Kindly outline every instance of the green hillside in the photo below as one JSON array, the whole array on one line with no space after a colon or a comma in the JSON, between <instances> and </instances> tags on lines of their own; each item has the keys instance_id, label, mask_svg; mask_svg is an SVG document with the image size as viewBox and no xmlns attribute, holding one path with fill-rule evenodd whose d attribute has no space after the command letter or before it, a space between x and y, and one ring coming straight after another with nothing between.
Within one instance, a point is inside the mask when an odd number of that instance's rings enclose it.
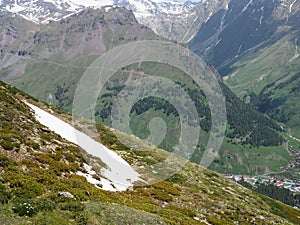
<instances>
[{"instance_id":1,"label":"green hillside","mask_svg":"<svg viewBox=\"0 0 300 225\"><path fill-rule=\"evenodd\" d=\"M278 125L253 109L253 108L237 98L223 83L220 83L224 95L226 99L227 118L228 122L225 139L217 157L210 168L219 172L239 174L263 174L271 171L275 171L289 161L291 157L287 151L280 133L281 129ZM191 158L192 162L199 163L205 149L210 134L211 122L210 108L204 94L198 86L185 74L177 69L162 64L145 62L138 66L136 65L125 68L113 76L107 83L99 96L96 108L96 120L111 127L111 109L116 97L129 79L133 80L149 74L174 80L178 84L190 95L195 104L199 117L201 130L198 144L196 149ZM150 134L149 123L153 117L160 117L165 121L168 131L165 138L159 146L160 147L169 151L173 151L173 147L178 141L180 133L180 123L178 113L174 107L164 100L157 98L146 98L135 104L131 110L131 119L130 124L132 132L142 139L146 139Z\"/></svg>"},{"instance_id":2,"label":"green hillside","mask_svg":"<svg viewBox=\"0 0 300 225\"><path fill-rule=\"evenodd\" d=\"M298 50L298 42L297 42L299 35L297 31L284 37L271 46L261 50L260 54L249 57L237 63L233 66L234 72L230 75L224 78L225 82L236 94L247 102L252 104L260 111L267 114L272 118L286 125L292 129L292 134L299 138L300 136L299 129L298 104L299 97L297 89L299 82L298 78L300 69L300 61Z\"/></svg>"},{"instance_id":3,"label":"green hillside","mask_svg":"<svg viewBox=\"0 0 300 225\"><path fill-rule=\"evenodd\" d=\"M183 169L168 179L151 185L139 186L124 192L111 193L97 188L87 182L84 178L72 173L79 170L84 171L82 164L92 159L88 157L75 145L68 142L39 124L23 101L30 102L54 114L60 118L70 122L71 116L55 108L36 101L27 95L8 85L1 83L0 102L1 127L0 148L0 220L2 224L23 224L27 223L40 224L149 224L219 224L250 223L254 221L258 224L298 224L300 216L299 211L283 204L253 192L237 184L230 181L211 171L202 168L195 164L187 162ZM157 174L150 171L144 171L143 168L156 163L170 154L157 148L145 151L130 150L117 140L115 132L101 125L97 125L100 140L109 148L114 149L128 161L142 176L147 181L154 181L158 179ZM128 141L135 143L138 148L143 149L147 144L135 138L123 134ZM58 192L68 192L74 196L70 198L59 196ZM83 120L79 128L85 132L88 123ZM184 162L182 158L177 160Z\"/></svg>"}]
</instances>

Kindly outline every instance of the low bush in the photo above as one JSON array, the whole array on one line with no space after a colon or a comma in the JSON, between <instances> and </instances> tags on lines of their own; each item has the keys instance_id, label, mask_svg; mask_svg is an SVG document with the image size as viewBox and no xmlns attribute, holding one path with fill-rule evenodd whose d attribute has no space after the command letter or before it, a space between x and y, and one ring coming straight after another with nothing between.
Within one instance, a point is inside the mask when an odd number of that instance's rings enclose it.
<instances>
[{"instance_id":1,"label":"low bush","mask_svg":"<svg viewBox=\"0 0 300 225\"><path fill-rule=\"evenodd\" d=\"M74 201L69 201L60 205L60 209L63 210L65 210L73 212L79 212L83 211L85 207L81 202L73 200Z\"/></svg>"},{"instance_id":2,"label":"low bush","mask_svg":"<svg viewBox=\"0 0 300 225\"><path fill-rule=\"evenodd\" d=\"M9 199L10 199L10 194L6 189L4 185L0 184L0 203L3 204L7 204Z\"/></svg>"},{"instance_id":3,"label":"low bush","mask_svg":"<svg viewBox=\"0 0 300 225\"><path fill-rule=\"evenodd\" d=\"M6 150L13 150L14 148L14 146L12 142L7 140L2 140L0 143L1 146Z\"/></svg>"},{"instance_id":4,"label":"low bush","mask_svg":"<svg viewBox=\"0 0 300 225\"><path fill-rule=\"evenodd\" d=\"M36 142L32 140L31 140L27 142L27 145L31 147L36 150L39 149L40 149L40 145Z\"/></svg>"},{"instance_id":5,"label":"low bush","mask_svg":"<svg viewBox=\"0 0 300 225\"><path fill-rule=\"evenodd\" d=\"M53 211L56 207L56 203L51 200L49 200L51 199L47 197L45 198L41 198L36 200L36 205L39 210L44 211Z\"/></svg>"},{"instance_id":6,"label":"low bush","mask_svg":"<svg viewBox=\"0 0 300 225\"><path fill-rule=\"evenodd\" d=\"M13 204L13 205L12 209L14 213L18 214L20 216L27 216L32 217L36 215L39 211L35 204L34 204L32 200L26 199L17 199Z\"/></svg>"},{"instance_id":7,"label":"low bush","mask_svg":"<svg viewBox=\"0 0 300 225\"><path fill-rule=\"evenodd\" d=\"M15 162L11 160L11 159L6 156L0 154L0 167L6 167L10 165L14 165L15 163Z\"/></svg>"}]
</instances>

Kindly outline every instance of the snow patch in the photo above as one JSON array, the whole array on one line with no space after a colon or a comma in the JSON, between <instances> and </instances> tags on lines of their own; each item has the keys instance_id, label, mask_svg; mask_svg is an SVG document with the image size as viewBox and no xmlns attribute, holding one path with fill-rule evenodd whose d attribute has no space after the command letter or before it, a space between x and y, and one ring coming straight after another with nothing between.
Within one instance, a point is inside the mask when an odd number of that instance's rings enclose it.
<instances>
[{"instance_id":1,"label":"snow patch","mask_svg":"<svg viewBox=\"0 0 300 225\"><path fill-rule=\"evenodd\" d=\"M253 0L250 0L247 4L243 9L242 12L245 12L248 8L253 2Z\"/></svg>"},{"instance_id":2,"label":"snow patch","mask_svg":"<svg viewBox=\"0 0 300 225\"><path fill-rule=\"evenodd\" d=\"M110 191L112 192L121 191L124 189L118 189L118 185L117 188L112 182L107 179L101 177L100 180L94 178L93 175L97 174L96 173L93 169L92 171L92 167L87 164L84 164L84 167L87 172L88 173L84 173L80 171L76 172L77 175L85 177L87 181L88 182L94 185L96 186L94 187L100 188L104 190Z\"/></svg>"},{"instance_id":3,"label":"snow patch","mask_svg":"<svg viewBox=\"0 0 300 225\"><path fill-rule=\"evenodd\" d=\"M295 0L290 4L289 9L289 13L293 12L292 11L293 6L296 2L298 0Z\"/></svg>"},{"instance_id":4,"label":"snow patch","mask_svg":"<svg viewBox=\"0 0 300 225\"><path fill-rule=\"evenodd\" d=\"M264 16L265 15L261 15L259 22L261 26Z\"/></svg>"},{"instance_id":5,"label":"snow patch","mask_svg":"<svg viewBox=\"0 0 300 225\"><path fill-rule=\"evenodd\" d=\"M36 119L42 124L47 127L51 130L67 140L79 146L87 152L87 153L92 155L101 159L101 161L107 165L108 169L104 168L101 169L101 174L105 179L101 179L101 183L106 190L116 191L125 191L129 187L133 187L133 182L141 180L140 175L123 159L117 154L100 143L94 140L85 134L79 131L67 123L54 116L47 112L31 104L25 103L34 111ZM91 179L90 175L86 175L82 174L91 182L96 182ZM110 186L114 187L114 190L113 190Z\"/></svg>"}]
</instances>

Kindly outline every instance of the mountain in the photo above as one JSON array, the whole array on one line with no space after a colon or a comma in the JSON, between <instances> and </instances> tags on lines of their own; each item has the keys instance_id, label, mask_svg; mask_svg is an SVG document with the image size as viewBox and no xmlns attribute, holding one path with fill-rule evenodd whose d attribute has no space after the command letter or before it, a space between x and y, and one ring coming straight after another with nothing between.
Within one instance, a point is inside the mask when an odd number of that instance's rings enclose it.
<instances>
[{"instance_id":1,"label":"mountain","mask_svg":"<svg viewBox=\"0 0 300 225\"><path fill-rule=\"evenodd\" d=\"M195 2L191 1L172 1L168 0L164 1L152 0L92 0L85 1L79 0L69 0L65 1L59 0L38 0L34 1L28 0L17 1L13 0L3 0L0 5L0 9L3 11L14 13L30 21L37 23L48 23L51 21L59 21L87 9L97 9L103 7L107 10L113 7L120 6L132 11L139 22L153 29L156 33L177 41L186 41L194 35L195 31L200 25L198 21L202 21L208 18L209 13L206 9L204 13L203 6L207 9L213 8L214 11L219 7L219 3L211 3L208 1L200 0ZM198 4L202 4L198 9L194 9ZM201 15L199 16L197 11L201 11Z\"/></svg>"},{"instance_id":2,"label":"mountain","mask_svg":"<svg viewBox=\"0 0 300 225\"><path fill-rule=\"evenodd\" d=\"M204 24L203 24L195 37L190 43L190 47L197 53L216 66L223 75L228 74L230 67L236 62L248 56L259 52L264 47L269 46L297 27L300 6L298 1L286 0L277 0L273 1L261 0L253 0L245 1L231 0L226 8L222 9L217 12Z\"/></svg>"},{"instance_id":3,"label":"mountain","mask_svg":"<svg viewBox=\"0 0 300 225\"><path fill-rule=\"evenodd\" d=\"M299 128L298 108L296 103L299 99L297 90L299 71L299 32L300 2L291 0L281 1L254 0L252 1L239 1L231 0L227 9L221 10L213 15L200 29L198 33L193 40L189 43L191 48L200 55L217 67L222 75L225 82L233 92L246 102L253 105L262 112L267 114L272 118L292 129L291 134L299 138L300 137Z\"/></svg>"},{"instance_id":4,"label":"mountain","mask_svg":"<svg viewBox=\"0 0 300 225\"><path fill-rule=\"evenodd\" d=\"M36 97L67 111L71 112L75 91L81 77L94 60L108 50L119 45L139 40L164 40L164 38L156 35L148 28L138 23L131 12L123 8L113 8L108 11L103 9L83 11L64 20L40 25L32 23L17 16L13 17L3 14L2 19L3 40L1 61L2 65L1 79L13 84ZM229 173L262 174L278 170L288 164L292 159L287 150L280 133L282 128L238 99L221 81L220 83L226 98L228 121L225 140L217 158L213 163L210 168L220 172ZM97 121L111 126L109 117L113 100L123 86L123 82L127 80L130 74L132 78L142 76L139 74L155 74L170 79L178 78L177 82L187 91L195 102L199 114L201 130L201 140L191 160L199 163L204 152L210 132L211 122L211 116L207 101L201 90L186 75L174 68L164 65L143 63L141 67L124 68L112 78L112 85L106 86L97 103L95 115ZM133 110L131 115L134 119L132 123L134 134L145 140L149 135L148 123L152 118L153 113L157 116L164 118L169 127L169 131L167 136L159 146L171 152L178 139L179 116L171 106L167 113L163 109L167 107L164 102L151 99L147 99ZM269 157L274 160L266 161Z\"/></svg>"},{"instance_id":5,"label":"mountain","mask_svg":"<svg viewBox=\"0 0 300 225\"><path fill-rule=\"evenodd\" d=\"M207 0L203 0L196 3L192 3L188 1L182 5L183 9L180 13L175 13L161 12L155 15L150 16L146 17L141 17L135 14L139 22L149 27L156 33L169 39L182 43L188 43L196 34L200 28L202 24L209 20L211 16L220 10L227 7L228 3L228 0L224 1Z\"/></svg>"},{"instance_id":6,"label":"mountain","mask_svg":"<svg viewBox=\"0 0 300 225\"><path fill-rule=\"evenodd\" d=\"M134 142L140 150L131 150L117 140L115 131L101 125L97 125L98 130L96 140L100 140L108 148L115 151L127 161L140 174L144 181L126 191L112 192L102 190L103 186L98 186L103 177L102 172L107 166L103 161L90 155L75 144L68 141L51 130L55 129L63 135L68 134L60 123L71 123L72 119L70 115L56 108L37 101L33 98L11 86L0 83L0 114L1 118L0 145L0 224L21 224L26 223L41 224L90 224L123 223L139 224L143 223L152 224L226 224L247 222L262 224L299 224L300 211L247 189L213 172L178 157L176 162L183 165L182 169L166 180L161 181L158 173L147 169L152 165L164 159L169 153L156 148L141 151L147 144L138 139L128 135L123 136L130 142ZM79 119L80 123L75 126L83 132L89 132L89 121ZM38 122L47 123L48 128Z\"/></svg>"}]
</instances>

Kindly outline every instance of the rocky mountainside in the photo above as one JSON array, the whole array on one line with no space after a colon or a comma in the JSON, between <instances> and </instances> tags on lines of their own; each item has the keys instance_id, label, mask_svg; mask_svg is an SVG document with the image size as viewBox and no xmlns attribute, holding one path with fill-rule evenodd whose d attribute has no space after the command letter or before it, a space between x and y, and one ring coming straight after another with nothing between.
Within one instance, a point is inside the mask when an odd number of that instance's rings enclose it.
<instances>
[{"instance_id":1,"label":"rocky mountainside","mask_svg":"<svg viewBox=\"0 0 300 225\"><path fill-rule=\"evenodd\" d=\"M6 72L1 73L1 79L4 80L12 79L24 73L29 60L37 62L41 62L46 59L49 61L53 60L53 64L60 62L58 56L63 57L63 61L73 60L80 56L99 56L112 47L122 43L147 39L153 39L158 38L151 30L138 23L133 14L129 11L121 7L117 7L109 10L101 9L95 10L91 9L72 16L58 22L50 23L46 25L38 25L23 19L17 16L15 17L8 13L2 13L0 17L1 29L1 42L0 46L1 58L1 66ZM90 60L86 57L87 64ZM79 65L77 69L81 69Z\"/></svg>"},{"instance_id":2,"label":"rocky mountainside","mask_svg":"<svg viewBox=\"0 0 300 225\"><path fill-rule=\"evenodd\" d=\"M245 1L231 0L226 8L220 10L212 16L203 24L195 37L190 43L190 47L198 54L202 56L208 61L214 64L221 72L224 75L230 72L229 68L235 62L250 55L258 52L264 47L271 45L289 32L297 29L299 19L300 5L299 1L289 0L277 0L273 1L263 0L253 0Z\"/></svg>"},{"instance_id":3,"label":"rocky mountainside","mask_svg":"<svg viewBox=\"0 0 300 225\"><path fill-rule=\"evenodd\" d=\"M165 0L167 1L149 0L94 0L85 1L77 0L70 0L66 1L56 0L38 0L34 1L26 0L19 1L11 0L3 0L0 4L0 9L3 11L14 13L30 21L37 23L47 23L51 21L59 21L87 9L97 9L103 7L108 10L112 7L120 6L132 11L139 22L153 29L156 33L177 41L186 41L190 39L203 21L209 17L211 10L217 10L222 3L200 0L195 2L191 1L175 1Z\"/></svg>"},{"instance_id":4,"label":"rocky mountainside","mask_svg":"<svg viewBox=\"0 0 300 225\"><path fill-rule=\"evenodd\" d=\"M192 2L183 3L176 1L172 1L168 0L164 1L150 0L100 0L90 0L86 1L78 0L69 0L65 1L59 0L37 0L33 1L27 0L18 1L12 0L2 0L1 3L1 9L8 12L15 13L21 16L27 20L37 23L47 23L51 20L54 21L58 21L71 15L76 14L84 10L92 8L97 9L103 7L110 8L113 6L121 6L133 11L137 17L146 17L155 15L163 13L170 14L178 14L185 13L196 4Z\"/></svg>"},{"instance_id":5,"label":"rocky mountainside","mask_svg":"<svg viewBox=\"0 0 300 225\"><path fill-rule=\"evenodd\" d=\"M165 13L159 13L154 16L144 17L137 17L139 22L149 27L158 34L163 36L167 38L178 42L185 43L189 42L196 34L202 25L204 23L208 21L210 17L220 10L226 8L228 5L229 0L222 1L208 0L204 0L206 1L201 1L186 8L187 9L179 14Z\"/></svg>"},{"instance_id":6,"label":"rocky mountainside","mask_svg":"<svg viewBox=\"0 0 300 225\"><path fill-rule=\"evenodd\" d=\"M298 224L300 216L299 211L283 204L251 191L208 170L202 168L197 165L178 158L177 162L185 164L182 170L164 181L159 180L159 174L144 169L166 158L168 153L157 148L141 151L147 144L132 136L123 136L130 142L135 144L139 150L131 150L119 142L114 131L97 124L99 134L96 138L109 148L116 151L120 155L138 171L146 182L152 182L143 186L137 186L123 192L111 192L105 191L95 185L92 181L102 180L100 169L104 165L98 160L89 156L76 145L67 141L37 121L33 112L23 101L29 102L65 121L70 123L71 116L61 111L37 101L11 86L1 83L0 88L0 179L0 220L1 224L43 223L48 224L102 224L110 223L157 224L224 224L241 223L272 224ZM89 122L84 120L76 126L83 131L87 131ZM92 177L81 175L93 170ZM85 165L94 163L92 169Z\"/></svg>"}]
</instances>

